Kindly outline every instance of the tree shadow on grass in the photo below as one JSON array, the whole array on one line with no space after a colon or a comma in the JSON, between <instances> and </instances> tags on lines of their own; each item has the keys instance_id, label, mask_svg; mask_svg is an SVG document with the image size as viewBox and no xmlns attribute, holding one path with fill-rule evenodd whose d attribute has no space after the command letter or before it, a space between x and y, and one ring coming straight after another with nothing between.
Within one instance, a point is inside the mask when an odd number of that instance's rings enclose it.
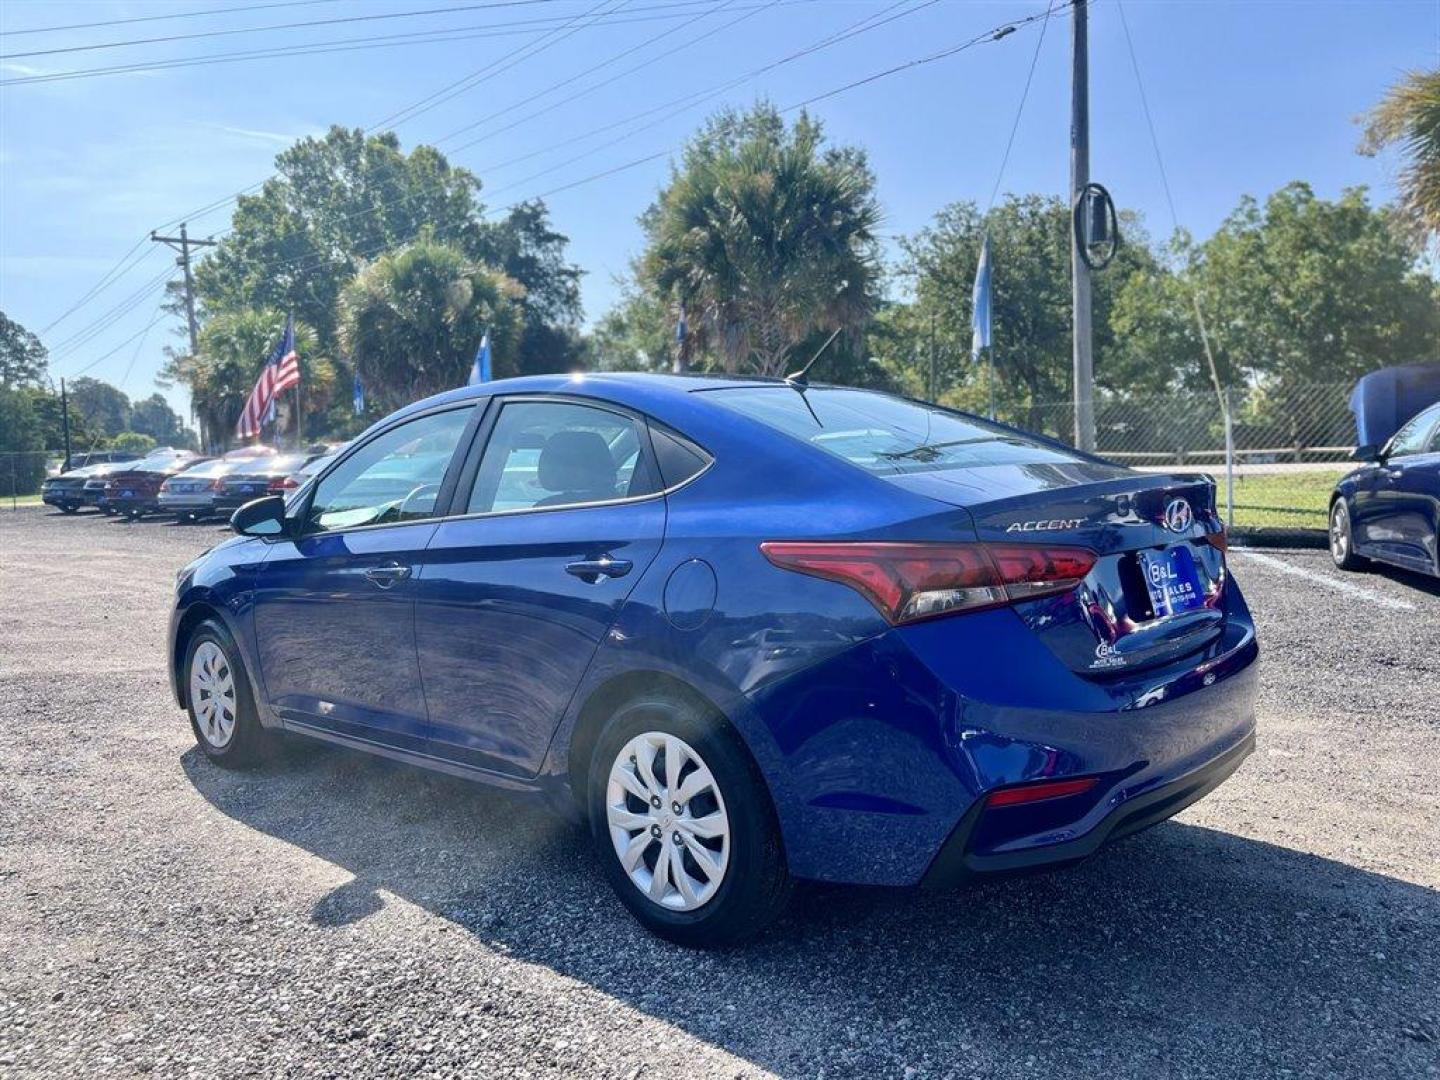
<instances>
[{"instance_id":1,"label":"tree shadow on grass","mask_svg":"<svg viewBox=\"0 0 1440 1080\"><path fill-rule=\"evenodd\" d=\"M224 814L348 870L354 877L316 903L311 920L322 928L355 923L383 907L386 893L407 899L508 955L553 969L783 1077L917 1075L1236 1076L1306 1075L1427 1076L1440 1065L1440 892L1311 854L1173 821L1111 847L1079 868L943 893L809 886L779 925L749 946L718 953L688 952L645 934L610 895L583 828L491 790L344 751L317 747L254 774L225 773L192 749L181 762L196 789Z\"/></svg>"}]
</instances>

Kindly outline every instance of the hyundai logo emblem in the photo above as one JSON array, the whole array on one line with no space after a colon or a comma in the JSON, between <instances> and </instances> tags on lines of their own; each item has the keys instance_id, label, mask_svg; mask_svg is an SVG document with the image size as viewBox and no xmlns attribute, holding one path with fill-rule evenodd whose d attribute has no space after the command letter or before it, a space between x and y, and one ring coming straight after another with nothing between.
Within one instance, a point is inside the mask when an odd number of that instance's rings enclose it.
<instances>
[{"instance_id":1,"label":"hyundai logo emblem","mask_svg":"<svg viewBox=\"0 0 1440 1080\"><path fill-rule=\"evenodd\" d=\"M1182 533L1187 531L1193 523L1193 512L1191 506L1185 498L1177 498L1170 501L1165 508L1163 518L1163 524L1166 529L1175 533Z\"/></svg>"}]
</instances>

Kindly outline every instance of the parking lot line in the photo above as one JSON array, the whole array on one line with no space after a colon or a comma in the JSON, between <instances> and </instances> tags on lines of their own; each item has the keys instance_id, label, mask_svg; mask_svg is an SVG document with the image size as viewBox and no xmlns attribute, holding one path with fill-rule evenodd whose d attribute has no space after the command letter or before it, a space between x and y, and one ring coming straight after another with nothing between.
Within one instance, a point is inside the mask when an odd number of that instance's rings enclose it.
<instances>
[{"instance_id":1,"label":"parking lot line","mask_svg":"<svg viewBox=\"0 0 1440 1080\"><path fill-rule=\"evenodd\" d=\"M1232 548L1231 552L1288 574L1303 578L1310 582L1364 599L1386 609L1412 612L1417 609L1413 603L1397 598L1389 597L1346 580L1292 565L1280 558L1243 548Z\"/></svg>"}]
</instances>

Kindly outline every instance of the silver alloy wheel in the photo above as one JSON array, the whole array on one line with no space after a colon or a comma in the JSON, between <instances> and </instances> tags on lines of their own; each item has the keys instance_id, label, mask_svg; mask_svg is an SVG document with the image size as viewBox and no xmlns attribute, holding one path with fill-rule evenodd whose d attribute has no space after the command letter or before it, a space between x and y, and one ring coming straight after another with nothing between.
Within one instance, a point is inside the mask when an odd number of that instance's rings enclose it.
<instances>
[{"instance_id":1,"label":"silver alloy wheel","mask_svg":"<svg viewBox=\"0 0 1440 1080\"><path fill-rule=\"evenodd\" d=\"M1330 544L1333 561L1338 564L1344 561L1349 554L1350 540L1348 525L1348 515L1343 500L1337 500L1331 512L1330 533Z\"/></svg>"},{"instance_id":2,"label":"silver alloy wheel","mask_svg":"<svg viewBox=\"0 0 1440 1080\"><path fill-rule=\"evenodd\" d=\"M200 733L207 743L215 749L222 749L229 743L234 734L237 712L237 703L234 672L223 650L215 642L207 640L200 643L192 656L189 686L189 696Z\"/></svg>"},{"instance_id":3,"label":"silver alloy wheel","mask_svg":"<svg viewBox=\"0 0 1440 1080\"><path fill-rule=\"evenodd\" d=\"M631 882L650 900L672 911L694 911L710 900L721 885L728 866L731 845L730 828L722 792L708 766L693 748L674 735L649 731L629 741L611 765L606 793L607 822L615 853Z\"/></svg>"}]
</instances>

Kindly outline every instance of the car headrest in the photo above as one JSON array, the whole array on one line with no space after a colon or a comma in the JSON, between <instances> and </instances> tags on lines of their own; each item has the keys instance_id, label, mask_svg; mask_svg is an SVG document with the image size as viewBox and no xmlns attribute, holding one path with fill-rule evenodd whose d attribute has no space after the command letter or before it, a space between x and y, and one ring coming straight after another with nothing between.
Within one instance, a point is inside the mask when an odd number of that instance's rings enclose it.
<instances>
[{"instance_id":1,"label":"car headrest","mask_svg":"<svg viewBox=\"0 0 1440 1080\"><path fill-rule=\"evenodd\" d=\"M537 476L539 484L549 492L613 492L617 479L617 469L605 440L594 431L560 431L548 436L538 459Z\"/></svg>"}]
</instances>

